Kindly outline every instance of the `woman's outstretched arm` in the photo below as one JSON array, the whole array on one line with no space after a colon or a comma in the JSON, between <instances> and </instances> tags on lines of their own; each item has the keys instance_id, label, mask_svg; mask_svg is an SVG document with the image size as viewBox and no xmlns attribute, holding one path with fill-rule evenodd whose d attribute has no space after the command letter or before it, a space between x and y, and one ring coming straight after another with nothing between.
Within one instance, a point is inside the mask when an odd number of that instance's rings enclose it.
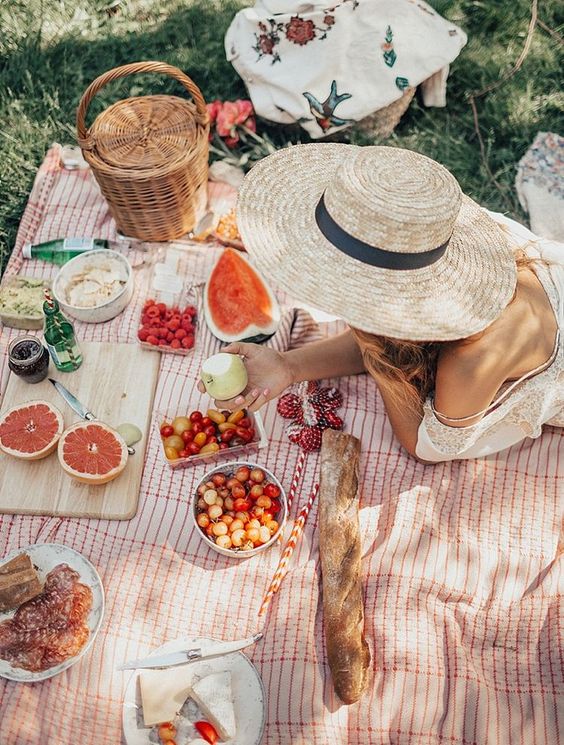
<instances>
[{"instance_id":1,"label":"woman's outstretched arm","mask_svg":"<svg viewBox=\"0 0 564 745\"><path fill-rule=\"evenodd\" d=\"M249 380L247 388L240 397L226 401L216 401L216 406L221 409L233 409L245 407L254 412L268 401L279 396L289 385L306 380L352 375L364 372L362 356L351 332L347 331L339 335L306 345L297 349L281 353L270 348L255 344L241 343L230 344L222 350L227 353L238 354L244 358Z\"/></svg>"}]
</instances>

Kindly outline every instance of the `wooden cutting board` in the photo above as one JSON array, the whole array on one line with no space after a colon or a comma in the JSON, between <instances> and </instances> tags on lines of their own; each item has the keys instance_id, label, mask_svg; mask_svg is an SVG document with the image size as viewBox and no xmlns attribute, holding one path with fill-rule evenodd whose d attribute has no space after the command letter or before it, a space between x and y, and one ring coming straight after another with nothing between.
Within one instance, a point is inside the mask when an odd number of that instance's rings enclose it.
<instances>
[{"instance_id":1,"label":"wooden cutting board","mask_svg":"<svg viewBox=\"0 0 564 745\"><path fill-rule=\"evenodd\" d=\"M0 453L0 513L83 517L107 519L131 519L136 513L143 470L155 389L159 370L160 354L144 350L135 344L81 342L84 360L78 371L70 373L58 372L51 362L48 376L59 381L68 389L101 420L114 427L125 422L136 424L144 434L142 440L134 446L137 453L129 457L126 468L114 481L100 486L82 484L70 478L60 466L56 452L39 461L26 462ZM64 416L65 427L80 419L58 393L48 379L36 384L27 384L11 373L0 410L4 411L17 404L42 399L54 404Z\"/></svg>"}]
</instances>

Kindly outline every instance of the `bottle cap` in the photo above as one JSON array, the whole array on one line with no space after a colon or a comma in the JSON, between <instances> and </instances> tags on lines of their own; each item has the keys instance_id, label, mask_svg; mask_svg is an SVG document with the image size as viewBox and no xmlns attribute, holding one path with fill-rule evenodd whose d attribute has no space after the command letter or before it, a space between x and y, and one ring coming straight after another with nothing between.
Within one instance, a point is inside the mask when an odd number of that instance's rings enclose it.
<instances>
[{"instance_id":1,"label":"bottle cap","mask_svg":"<svg viewBox=\"0 0 564 745\"><path fill-rule=\"evenodd\" d=\"M24 259L31 259L32 257L31 251L32 245L30 242L24 244L23 248L22 253Z\"/></svg>"}]
</instances>

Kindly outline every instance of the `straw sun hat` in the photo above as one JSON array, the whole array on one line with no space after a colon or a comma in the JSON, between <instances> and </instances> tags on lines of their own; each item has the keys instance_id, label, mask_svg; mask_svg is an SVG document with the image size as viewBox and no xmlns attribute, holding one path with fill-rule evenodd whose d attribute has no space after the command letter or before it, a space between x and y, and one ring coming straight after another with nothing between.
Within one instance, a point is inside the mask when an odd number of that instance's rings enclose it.
<instances>
[{"instance_id":1,"label":"straw sun hat","mask_svg":"<svg viewBox=\"0 0 564 745\"><path fill-rule=\"evenodd\" d=\"M352 326L371 333L412 341L451 340L467 337L491 325L512 298L516 284L516 262L502 230L476 203L463 194L455 178L439 163L409 150L387 147L364 147L327 143L288 147L260 161L247 175L241 188L237 209L239 229L248 252L263 273L292 296L339 317Z\"/></svg>"}]
</instances>

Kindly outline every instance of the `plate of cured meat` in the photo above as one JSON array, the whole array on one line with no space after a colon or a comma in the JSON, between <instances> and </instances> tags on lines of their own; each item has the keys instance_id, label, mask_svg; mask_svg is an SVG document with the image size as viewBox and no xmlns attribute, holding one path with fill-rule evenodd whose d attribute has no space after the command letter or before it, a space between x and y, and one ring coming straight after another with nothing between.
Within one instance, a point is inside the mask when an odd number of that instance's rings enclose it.
<instances>
[{"instance_id":1,"label":"plate of cured meat","mask_svg":"<svg viewBox=\"0 0 564 745\"><path fill-rule=\"evenodd\" d=\"M63 545L50 543L33 545L13 551L0 561L0 677L21 682L36 682L52 677L73 665L91 646L100 626L104 610L104 592L100 577L92 564L77 551Z\"/></svg>"}]
</instances>

